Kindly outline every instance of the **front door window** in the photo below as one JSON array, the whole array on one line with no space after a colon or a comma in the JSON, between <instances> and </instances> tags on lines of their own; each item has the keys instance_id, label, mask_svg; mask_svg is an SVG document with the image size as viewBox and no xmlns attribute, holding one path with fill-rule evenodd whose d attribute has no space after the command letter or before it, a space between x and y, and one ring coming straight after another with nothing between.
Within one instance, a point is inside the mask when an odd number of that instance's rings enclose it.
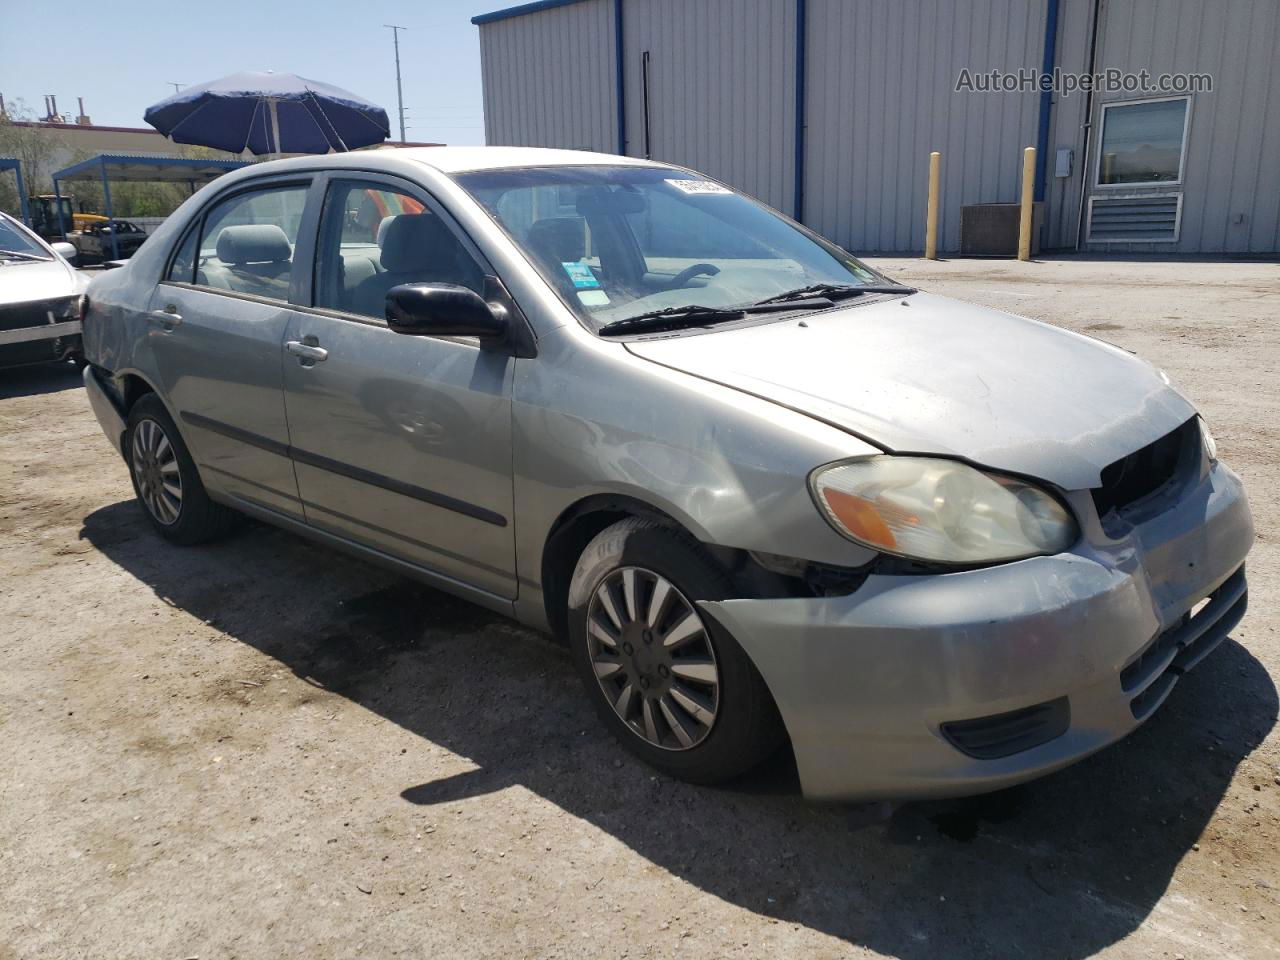
<instances>
[{"instance_id":1,"label":"front door window","mask_svg":"<svg viewBox=\"0 0 1280 960\"><path fill-rule=\"evenodd\" d=\"M372 182L337 181L330 187L322 226L314 305L384 320L386 293L399 284L423 282L457 284L484 294L484 272L444 220L410 195Z\"/></svg>"}]
</instances>

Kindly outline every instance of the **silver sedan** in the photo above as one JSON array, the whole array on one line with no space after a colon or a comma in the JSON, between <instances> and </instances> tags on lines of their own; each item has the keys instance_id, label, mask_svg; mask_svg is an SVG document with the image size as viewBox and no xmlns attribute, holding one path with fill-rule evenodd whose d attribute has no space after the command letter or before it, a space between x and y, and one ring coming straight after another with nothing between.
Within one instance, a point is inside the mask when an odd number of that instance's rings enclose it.
<instances>
[{"instance_id":1,"label":"silver sedan","mask_svg":"<svg viewBox=\"0 0 1280 960\"><path fill-rule=\"evenodd\" d=\"M604 726L653 767L698 783L742 775L789 740L806 794L814 798L922 797L997 789L1072 763L1137 728L1243 616L1252 519L1238 478L1218 459L1205 422L1159 371L1120 349L1061 329L899 286L802 226L699 172L633 158L540 149L428 147L266 162L224 176L184 203L127 265L92 282L84 328L89 396L156 532L179 545L223 535L241 512L345 550L555 634L568 644Z\"/></svg>"}]
</instances>

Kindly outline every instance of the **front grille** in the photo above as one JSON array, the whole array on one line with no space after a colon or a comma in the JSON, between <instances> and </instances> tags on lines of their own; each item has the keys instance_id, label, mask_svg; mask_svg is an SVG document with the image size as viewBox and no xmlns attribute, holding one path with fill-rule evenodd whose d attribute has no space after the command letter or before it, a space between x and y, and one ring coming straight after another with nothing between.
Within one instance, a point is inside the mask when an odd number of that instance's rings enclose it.
<instances>
[{"instance_id":1,"label":"front grille","mask_svg":"<svg viewBox=\"0 0 1280 960\"><path fill-rule=\"evenodd\" d=\"M57 298L47 300L31 301L0 306L0 330L11 330L43 325L53 322L52 317L56 317L61 312L65 312L66 298Z\"/></svg>"},{"instance_id":2,"label":"front grille","mask_svg":"<svg viewBox=\"0 0 1280 960\"><path fill-rule=\"evenodd\" d=\"M964 753L977 759L998 759L1041 745L1065 733L1070 723L1069 699L1062 698L1010 712L980 718L944 723L940 729L951 744Z\"/></svg>"},{"instance_id":3,"label":"front grille","mask_svg":"<svg viewBox=\"0 0 1280 960\"><path fill-rule=\"evenodd\" d=\"M1120 672L1121 691L1131 696L1130 706L1134 719L1145 719L1163 702L1178 679L1212 652L1241 620L1247 607L1247 584L1242 566L1209 596L1209 602L1194 615L1187 613L1176 626L1159 635L1131 662Z\"/></svg>"},{"instance_id":4,"label":"front grille","mask_svg":"<svg viewBox=\"0 0 1280 960\"><path fill-rule=\"evenodd\" d=\"M1108 465L1101 473L1101 486L1092 490L1095 506L1105 525L1107 516L1113 511L1120 513L1158 498L1158 494L1175 494L1179 485L1176 481L1197 463L1201 441L1198 420L1193 417L1184 424L1150 444Z\"/></svg>"}]
</instances>

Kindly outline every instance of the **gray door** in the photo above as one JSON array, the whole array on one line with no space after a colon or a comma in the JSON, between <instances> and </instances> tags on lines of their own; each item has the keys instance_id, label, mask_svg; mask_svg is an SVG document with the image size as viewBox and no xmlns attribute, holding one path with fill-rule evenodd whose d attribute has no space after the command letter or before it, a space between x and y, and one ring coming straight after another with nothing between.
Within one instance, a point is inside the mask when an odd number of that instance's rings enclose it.
<instances>
[{"instance_id":1,"label":"gray door","mask_svg":"<svg viewBox=\"0 0 1280 960\"><path fill-rule=\"evenodd\" d=\"M284 380L288 424L299 489L309 524L502 597L516 596L512 515L510 396L515 359L504 353L482 350L477 341L407 336L391 332L382 318L386 292L398 283L437 281L463 284L483 293L486 271L440 210L415 189L388 179L330 181L319 231L312 309L296 312L287 329Z\"/></svg>"},{"instance_id":2,"label":"gray door","mask_svg":"<svg viewBox=\"0 0 1280 960\"><path fill-rule=\"evenodd\" d=\"M292 311L287 302L295 279L293 253L305 208L309 182L292 182L241 191L215 203L188 233L151 300L149 318L155 334L149 339L163 388L208 488L298 519L303 518L288 445L281 370L282 344Z\"/></svg>"}]
</instances>

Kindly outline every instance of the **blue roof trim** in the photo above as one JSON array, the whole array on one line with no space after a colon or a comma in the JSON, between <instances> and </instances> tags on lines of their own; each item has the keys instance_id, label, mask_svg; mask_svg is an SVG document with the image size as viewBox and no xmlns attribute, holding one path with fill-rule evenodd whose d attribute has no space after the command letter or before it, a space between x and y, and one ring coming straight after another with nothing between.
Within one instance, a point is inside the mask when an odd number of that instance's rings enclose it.
<instances>
[{"instance_id":1,"label":"blue roof trim","mask_svg":"<svg viewBox=\"0 0 1280 960\"><path fill-rule=\"evenodd\" d=\"M531 2L485 14L481 14L471 18L471 24L481 25L516 17L541 11L583 2L583 0L537 0Z\"/></svg>"},{"instance_id":2,"label":"blue roof trim","mask_svg":"<svg viewBox=\"0 0 1280 960\"><path fill-rule=\"evenodd\" d=\"M134 166L183 167L194 170L219 171L228 172L248 165L247 161L182 157L149 156L118 154L100 154L93 157L53 173L51 179L65 179L92 169L98 169L107 164L114 164Z\"/></svg>"}]
</instances>

